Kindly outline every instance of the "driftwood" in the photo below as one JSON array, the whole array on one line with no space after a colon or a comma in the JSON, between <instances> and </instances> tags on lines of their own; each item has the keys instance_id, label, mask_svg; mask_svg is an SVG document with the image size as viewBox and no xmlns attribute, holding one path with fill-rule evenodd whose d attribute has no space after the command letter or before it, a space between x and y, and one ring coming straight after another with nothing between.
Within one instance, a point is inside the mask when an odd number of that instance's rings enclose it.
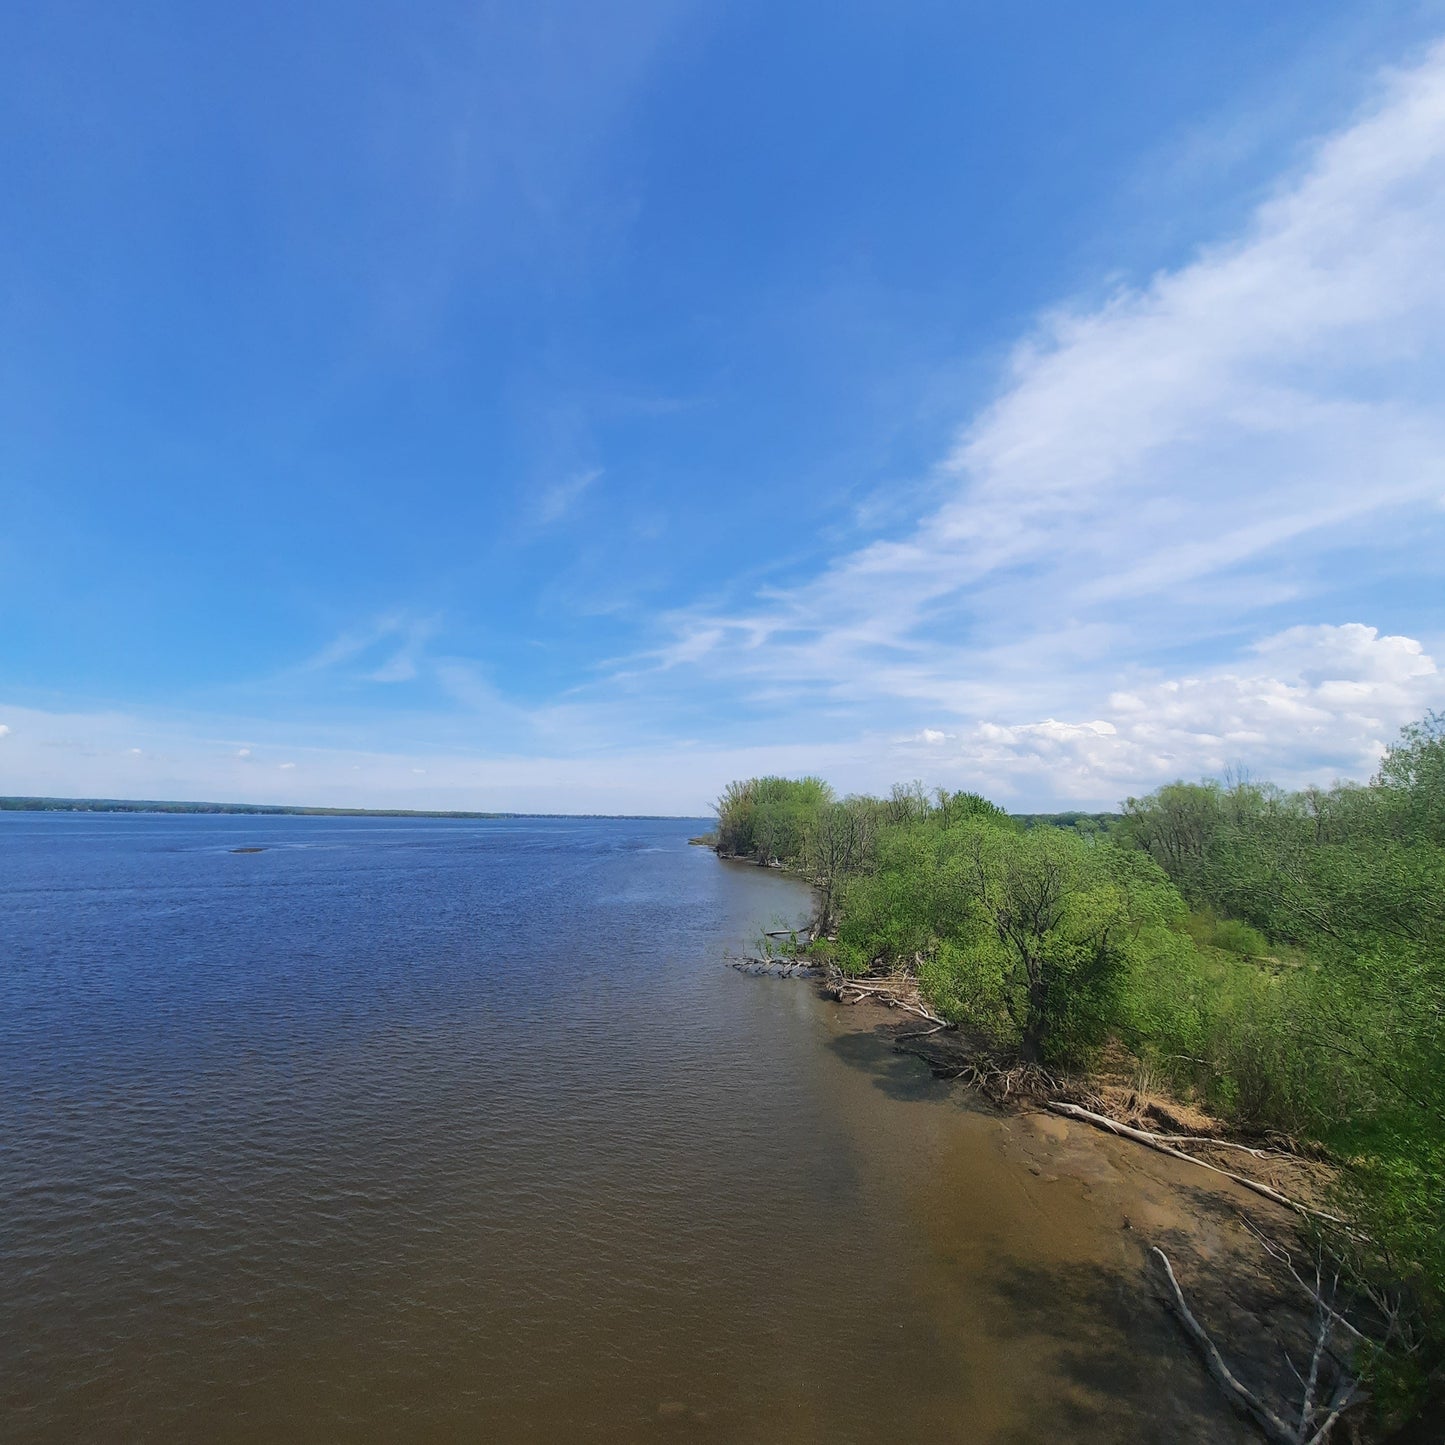
<instances>
[{"instance_id":1,"label":"driftwood","mask_svg":"<svg viewBox=\"0 0 1445 1445\"><path fill-rule=\"evenodd\" d=\"M1312 1287L1297 1270L1291 1252L1282 1245L1269 1237L1246 1218L1241 1218L1243 1225L1250 1232L1269 1255L1284 1266L1303 1292L1313 1301L1317 1309L1327 1312L1334 1323L1362 1344L1369 1344L1367 1336L1322 1297L1319 1278Z\"/></svg>"},{"instance_id":2,"label":"driftwood","mask_svg":"<svg viewBox=\"0 0 1445 1445\"><path fill-rule=\"evenodd\" d=\"M1157 1247L1152 1247L1150 1253L1160 1263L1172 1292L1171 1306L1203 1357L1209 1371L1237 1406L1253 1417L1262 1427L1269 1438L1283 1445L1294 1445L1294 1433L1281 1418L1235 1377L1208 1335L1189 1309L1166 1255Z\"/></svg>"},{"instance_id":3,"label":"driftwood","mask_svg":"<svg viewBox=\"0 0 1445 1445\"><path fill-rule=\"evenodd\" d=\"M951 1029L953 1026L916 1003L884 990L867 990L850 999L844 996L850 986L845 985L834 990L835 999L839 1002L848 1003L858 1003L865 997L871 997L891 1008L900 1008L938 1026L938 1030L932 1030L928 1032Z\"/></svg>"},{"instance_id":4,"label":"driftwood","mask_svg":"<svg viewBox=\"0 0 1445 1445\"><path fill-rule=\"evenodd\" d=\"M1234 1375L1214 1343L1190 1310L1166 1255L1156 1246L1149 1251L1161 1266L1171 1291L1170 1305L1204 1360L1209 1371L1237 1407L1253 1418L1273 1445L1324 1445L1343 1412L1362 1398L1357 1382L1342 1371L1328 1404L1316 1404L1316 1394L1321 1382L1321 1368L1337 1313L1327 1306L1318 1290L1313 1292L1319 1311L1316 1339L1307 1380L1294 1371L1305 1389L1297 1425L1290 1425Z\"/></svg>"},{"instance_id":5,"label":"driftwood","mask_svg":"<svg viewBox=\"0 0 1445 1445\"><path fill-rule=\"evenodd\" d=\"M829 970L826 986L836 1002L855 1004L868 997L891 1008L899 1008L916 1015L937 1027L936 1031L951 1030L956 1027L925 1008L916 999L906 996L907 982L899 979L865 980L850 978L835 968ZM918 1037L923 1035L916 1034L903 1037Z\"/></svg>"},{"instance_id":6,"label":"driftwood","mask_svg":"<svg viewBox=\"0 0 1445 1445\"><path fill-rule=\"evenodd\" d=\"M1012 1097L1038 1099L1057 1089L1060 1084L1040 1066L1031 1064L1003 1067L986 1058L981 1061L971 1060L955 1070L939 1076L958 1080L981 1093L1001 1107Z\"/></svg>"},{"instance_id":7,"label":"driftwood","mask_svg":"<svg viewBox=\"0 0 1445 1445\"><path fill-rule=\"evenodd\" d=\"M1079 1120L1142 1144L1162 1153L1224 1176L1257 1194L1297 1213L1343 1226L1345 1222L1337 1217L1294 1200L1268 1185L1210 1163L1162 1141L1159 1136L1124 1124L1076 1105L1059 1101L1047 1101L1046 1106L1050 1111Z\"/></svg>"},{"instance_id":8,"label":"driftwood","mask_svg":"<svg viewBox=\"0 0 1445 1445\"><path fill-rule=\"evenodd\" d=\"M1248 1154L1258 1159L1285 1158L1291 1157L1283 1151L1256 1147L1207 1135L1177 1135L1155 1134L1154 1137L1161 1142L1171 1144L1198 1144L1211 1147L1231 1149Z\"/></svg>"},{"instance_id":9,"label":"driftwood","mask_svg":"<svg viewBox=\"0 0 1445 1445\"><path fill-rule=\"evenodd\" d=\"M928 1037L946 1030L948 1025L940 1023L931 1028L899 1034L895 1036L894 1042L896 1043Z\"/></svg>"},{"instance_id":10,"label":"driftwood","mask_svg":"<svg viewBox=\"0 0 1445 1445\"><path fill-rule=\"evenodd\" d=\"M781 978L818 977L821 970L806 959L774 958L761 958L749 956L738 959L729 960L729 966L741 972L756 976L767 975Z\"/></svg>"},{"instance_id":11,"label":"driftwood","mask_svg":"<svg viewBox=\"0 0 1445 1445\"><path fill-rule=\"evenodd\" d=\"M921 1037L957 1027L924 1008L916 999L905 996L906 983L894 980L864 981L849 978L831 966L827 973L827 988L837 1002L855 1004L868 996L891 1008L900 1008L936 1026L932 1029L899 1037L904 1039ZM733 961L731 966L742 971L756 974L767 973L782 977L817 977L822 970L805 955L799 958L765 959L749 957Z\"/></svg>"}]
</instances>

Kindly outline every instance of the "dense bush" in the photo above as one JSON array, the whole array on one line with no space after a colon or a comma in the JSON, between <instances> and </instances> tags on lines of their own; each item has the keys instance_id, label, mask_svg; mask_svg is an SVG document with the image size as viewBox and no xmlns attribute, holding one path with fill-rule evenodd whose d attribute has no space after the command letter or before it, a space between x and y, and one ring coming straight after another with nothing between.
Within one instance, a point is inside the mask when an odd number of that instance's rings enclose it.
<instances>
[{"instance_id":1,"label":"dense bush","mask_svg":"<svg viewBox=\"0 0 1445 1445\"><path fill-rule=\"evenodd\" d=\"M1158 860L1198 909L1211 911L1209 945L1259 959L1225 970L1209 992L1199 1085L1206 1096L1244 1120L1322 1141L1351 1165L1343 1180L1352 1213L1376 1244L1373 1267L1407 1286L1421 1343L1408 1362L1421 1371L1445 1359L1445 716L1433 714L1405 730L1370 784L1291 793L1254 783L1175 785L1127 803L1123 837ZM1273 958L1259 957L1241 924L1266 940Z\"/></svg>"},{"instance_id":2,"label":"dense bush","mask_svg":"<svg viewBox=\"0 0 1445 1445\"><path fill-rule=\"evenodd\" d=\"M962 809L951 815L941 810L883 832L872 872L851 879L844 888L838 938L840 953L854 964L912 962L938 1008L988 1034L1026 1059L1066 1064L1082 1061L1115 1025L1131 976L1158 954L1174 954L1189 945L1175 928L1185 911L1181 899L1160 869L1140 853L1092 845L1074 832L1048 828L1022 829L996 810Z\"/></svg>"},{"instance_id":3,"label":"dense bush","mask_svg":"<svg viewBox=\"0 0 1445 1445\"><path fill-rule=\"evenodd\" d=\"M716 804L718 851L725 855L749 858L761 863L796 861L801 856L809 827L821 809L834 801L831 788L819 778L811 777L795 780L771 776L731 783Z\"/></svg>"}]
</instances>

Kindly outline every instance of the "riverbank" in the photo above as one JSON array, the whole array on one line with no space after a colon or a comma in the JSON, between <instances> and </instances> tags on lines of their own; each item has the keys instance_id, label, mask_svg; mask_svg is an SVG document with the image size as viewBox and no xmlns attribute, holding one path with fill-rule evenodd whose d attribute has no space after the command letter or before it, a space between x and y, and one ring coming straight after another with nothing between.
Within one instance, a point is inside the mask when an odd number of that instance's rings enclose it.
<instances>
[{"instance_id":1,"label":"riverbank","mask_svg":"<svg viewBox=\"0 0 1445 1445\"><path fill-rule=\"evenodd\" d=\"M1122 818L1030 827L981 794L898 784L886 796L838 795L821 777L758 777L731 782L718 800L718 851L791 866L818 883L816 960L855 978L896 971L916 973L937 1016L986 1035L988 1052L963 1066L980 1088L1011 1096L1019 1086L1047 1096L1065 1075L1086 1076L1109 1051L1128 1054L1127 1084L1136 1091L1170 1093L1288 1150L1325 1154L1337 1167L1336 1219L1320 1232L1321 1274L1339 1289L1365 1339L1353 1350L1372 1378L1381 1425L1410 1418L1445 1419L1445 1038L1438 1025L1445 978L1445 935L1439 927L1445 887L1445 715L1433 711L1400 731L1368 784L1296 791L1240 777L1171 783L1124 803ZM1317 1425L1289 1426L1261 1407L1271 1438L1294 1445L1330 1424L1328 1403ZM1332 1353L1312 1350L1300 1382L1314 1381ZM1233 1391L1226 1367L1205 1347L1214 1373ZM1184 1304L1180 1322L1201 1334Z\"/></svg>"},{"instance_id":2,"label":"riverbank","mask_svg":"<svg viewBox=\"0 0 1445 1445\"><path fill-rule=\"evenodd\" d=\"M1098 1339L1048 1342L1048 1329L1036 1324L1054 1360L1040 1360L1040 1373L1069 1379L1063 1407L1092 1420L1115 1413L1119 1440L1261 1439L1243 1395L1291 1426L1299 1421L1305 1392L1294 1371L1307 1377L1318 1346L1323 1363L1312 1395L1322 1422L1335 1400L1330 1358L1349 1358L1347 1326L1331 1325L1322 1343L1307 1228L1302 1214L1225 1175L1241 1174L1307 1208L1321 1207L1330 1172L1323 1163L1230 1138L1221 1123L1166 1097L1140 1094L1119 1071L1057 1083L1056 1094L1086 1100L1093 1112L1158 1136L1188 1136L1188 1160L1103 1131L1093 1123L1050 1111L1036 1082L987 1071L974 1039L927 1024L928 1008L904 980L865 994L810 966L781 959L741 962L744 971L805 979L836 1009L840 1027L868 1036L897 1056L915 1055L967 1111L992 1121L995 1147L1010 1168L1007 1199L973 1200L952 1251L976 1249L979 1221L1005 1210L1028 1237L1028 1264L1009 1303L1019 1312L1011 1330L1066 1293L1098 1318ZM1180 1322L1179 1304L1155 1250L1166 1257L1189 1313L1217 1347L1242 1394L1232 1396L1206 1364L1206 1351ZM1135 1358L1127 1372L1120 1364L1122 1354ZM1140 1398L1158 1402L1154 1417Z\"/></svg>"}]
</instances>

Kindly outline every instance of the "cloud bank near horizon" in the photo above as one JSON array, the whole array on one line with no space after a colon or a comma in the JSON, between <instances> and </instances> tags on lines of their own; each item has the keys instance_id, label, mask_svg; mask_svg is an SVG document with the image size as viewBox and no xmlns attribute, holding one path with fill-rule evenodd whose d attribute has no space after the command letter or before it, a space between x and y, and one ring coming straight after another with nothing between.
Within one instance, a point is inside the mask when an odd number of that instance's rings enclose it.
<instances>
[{"instance_id":1,"label":"cloud bank near horizon","mask_svg":"<svg viewBox=\"0 0 1445 1445\"><path fill-rule=\"evenodd\" d=\"M1291 628L1261 642L1232 664L1112 694L1100 715L1085 721L975 722L953 732L929 728L910 735L868 735L850 741L728 747L701 743L551 756L477 756L466 753L377 751L290 740L276 726L253 723L263 741L207 736L203 726L114 713L62 715L0 705L0 792L48 796L106 796L347 806L554 812L649 812L701 817L729 779L763 773L822 773L842 791L879 791L906 779L983 791L1022 811L1051 805L1111 809L1126 795L1172 779L1245 768L1291 787L1367 778L1400 726L1421 716L1440 696L1441 672L1419 642L1358 624Z\"/></svg>"}]
</instances>

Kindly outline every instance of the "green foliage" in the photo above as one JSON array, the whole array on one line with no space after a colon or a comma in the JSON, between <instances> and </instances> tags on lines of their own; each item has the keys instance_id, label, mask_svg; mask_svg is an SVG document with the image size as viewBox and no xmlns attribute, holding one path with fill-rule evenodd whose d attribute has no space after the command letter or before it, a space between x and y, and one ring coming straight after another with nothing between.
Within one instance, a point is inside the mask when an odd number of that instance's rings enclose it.
<instances>
[{"instance_id":1,"label":"green foliage","mask_svg":"<svg viewBox=\"0 0 1445 1445\"><path fill-rule=\"evenodd\" d=\"M1077 811L1067 811L1058 813L1013 815L1026 828L1049 827L1073 831L1087 837L1102 837L1112 833L1123 821L1121 813L1089 813Z\"/></svg>"},{"instance_id":2,"label":"green foliage","mask_svg":"<svg viewBox=\"0 0 1445 1445\"><path fill-rule=\"evenodd\" d=\"M1259 930L1238 919L1218 917L1211 908L1206 907L1191 912L1185 922L1186 931L1200 947L1217 949L1243 958L1262 959L1270 953L1269 941Z\"/></svg>"},{"instance_id":3,"label":"green foliage","mask_svg":"<svg viewBox=\"0 0 1445 1445\"><path fill-rule=\"evenodd\" d=\"M1126 804L1125 840L1159 860L1197 910L1190 927L1218 974L1208 993L1203 1032L1187 1050L1175 1039L1160 1040L1164 1051L1200 1060L1195 1081L1203 1095L1243 1120L1323 1141L1350 1163L1344 1182L1350 1210L1377 1246L1362 1268L1409 1286L1413 1324L1422 1343L1408 1358L1409 1372L1445 1363L1445 881L1445 716L1435 712L1403 731L1368 787L1345 785L1290 794L1254 783L1174 785ZM1382 1363L1399 1387L1406 1357Z\"/></svg>"},{"instance_id":4,"label":"green foliage","mask_svg":"<svg viewBox=\"0 0 1445 1445\"><path fill-rule=\"evenodd\" d=\"M1268 953L1269 943L1262 933L1240 920L1226 919L1217 922L1213 932L1212 943L1216 947L1244 958L1262 958Z\"/></svg>"},{"instance_id":5,"label":"green foliage","mask_svg":"<svg viewBox=\"0 0 1445 1445\"><path fill-rule=\"evenodd\" d=\"M761 863L795 863L801 859L809 827L820 809L834 800L831 788L816 776L795 780L771 776L730 783L716 805L718 851L724 855L748 858Z\"/></svg>"},{"instance_id":6,"label":"green foliage","mask_svg":"<svg viewBox=\"0 0 1445 1445\"><path fill-rule=\"evenodd\" d=\"M1431 711L1421 722L1405 727L1399 740L1388 750L1374 782L1374 789L1389 802L1387 813L1389 828L1403 839L1445 847L1445 712Z\"/></svg>"},{"instance_id":7,"label":"green foliage","mask_svg":"<svg viewBox=\"0 0 1445 1445\"><path fill-rule=\"evenodd\" d=\"M1159 869L1140 854L1093 846L1074 833L1055 829L1022 830L999 811L971 810L952 823L936 816L886 829L880 838L873 872L849 881L844 893L838 943L853 957L888 962L916 962L923 985L944 1015L984 1031L1028 1058L1064 1064L1081 1060L1102 1041L1114 1021L1129 975L1156 952L1175 948L1173 926L1184 910L1177 894Z\"/></svg>"},{"instance_id":8,"label":"green foliage","mask_svg":"<svg viewBox=\"0 0 1445 1445\"><path fill-rule=\"evenodd\" d=\"M855 975L879 964L912 966L935 1009L1024 1057L1060 1064L1083 1063L1108 1036L1117 1036L1178 1089L1245 1125L1318 1141L1345 1162L1344 1203L1372 1244L1358 1253L1360 1278L1404 1290L1411 1350L1402 1351L1398 1335L1376 1362L1376 1394L1404 1398L1445 1362L1445 715L1434 713L1402 732L1369 785L1289 792L1245 779L1170 784L1145 798L1128 798L1120 815L1056 814L1014 819L977 794L898 785L887 798L837 798L820 779L759 778L730 785L718 803L718 851L788 865L818 883L821 928L837 924L836 939L816 942L810 952Z\"/></svg>"}]
</instances>

